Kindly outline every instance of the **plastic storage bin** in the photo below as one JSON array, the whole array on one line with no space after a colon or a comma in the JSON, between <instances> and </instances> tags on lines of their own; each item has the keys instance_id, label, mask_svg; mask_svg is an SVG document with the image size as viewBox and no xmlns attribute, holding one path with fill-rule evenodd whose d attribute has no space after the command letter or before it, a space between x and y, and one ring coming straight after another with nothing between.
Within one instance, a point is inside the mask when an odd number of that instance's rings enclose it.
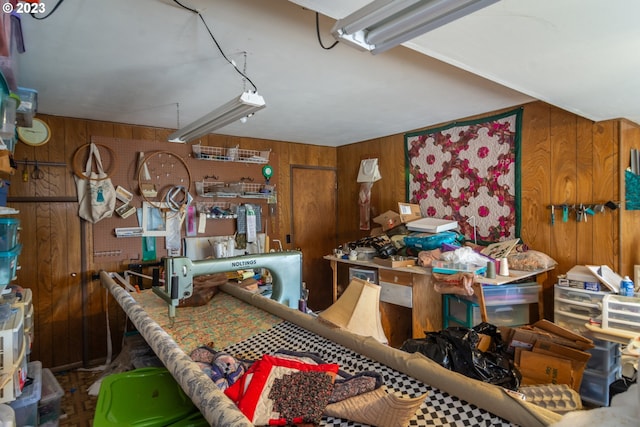
<instances>
[{"instance_id":1,"label":"plastic storage bin","mask_svg":"<svg viewBox=\"0 0 640 427\"><path fill-rule=\"evenodd\" d=\"M479 305L475 302L455 295L445 294L443 297L443 325L445 328L451 326L460 326L470 328L482 322ZM500 305L486 306L487 316L488 322L497 326L519 326L529 324L529 304L523 304L507 305Z\"/></svg>"},{"instance_id":2,"label":"plastic storage bin","mask_svg":"<svg viewBox=\"0 0 640 427\"><path fill-rule=\"evenodd\" d=\"M560 312L556 310L554 313L554 323L573 332L584 335L589 333L589 329L585 326L589 321L589 317L574 314L570 313L566 313Z\"/></svg>"},{"instance_id":3,"label":"plastic storage bin","mask_svg":"<svg viewBox=\"0 0 640 427\"><path fill-rule=\"evenodd\" d=\"M15 247L8 251L0 251L0 287L5 287L10 284L11 280L15 278L18 265L18 261L17 259L22 249L22 245L18 243Z\"/></svg>"},{"instance_id":4,"label":"plastic storage bin","mask_svg":"<svg viewBox=\"0 0 640 427\"><path fill-rule=\"evenodd\" d=\"M541 286L534 282L529 283L525 283L502 285L483 285L483 292L486 306L523 304L538 303Z\"/></svg>"},{"instance_id":5,"label":"plastic storage bin","mask_svg":"<svg viewBox=\"0 0 640 427\"><path fill-rule=\"evenodd\" d=\"M16 111L18 103L16 99L12 97L7 95L2 100L0 111L0 137L4 139L13 137L15 133Z\"/></svg>"},{"instance_id":6,"label":"plastic storage bin","mask_svg":"<svg viewBox=\"0 0 640 427\"><path fill-rule=\"evenodd\" d=\"M9 377L4 386L0 390L0 403L6 403L14 400L22 394L27 378L27 360L26 356L23 352L17 363L13 367L12 369L5 372Z\"/></svg>"},{"instance_id":7,"label":"plastic storage bin","mask_svg":"<svg viewBox=\"0 0 640 427\"><path fill-rule=\"evenodd\" d=\"M611 293L600 291L592 291L556 285L554 289L554 295L555 301L567 302L569 303L592 307L602 303L604 296Z\"/></svg>"},{"instance_id":8,"label":"plastic storage bin","mask_svg":"<svg viewBox=\"0 0 640 427\"><path fill-rule=\"evenodd\" d=\"M23 349L24 343L24 314L22 307L12 307L10 317L6 320L0 323L0 371L12 369L18 360Z\"/></svg>"},{"instance_id":9,"label":"plastic storage bin","mask_svg":"<svg viewBox=\"0 0 640 427\"><path fill-rule=\"evenodd\" d=\"M610 402L610 397L609 386L617 379L618 371L616 370L607 374L604 374L588 370L584 370L582 381L580 388L580 394L583 401L600 406L609 406Z\"/></svg>"},{"instance_id":10,"label":"plastic storage bin","mask_svg":"<svg viewBox=\"0 0 640 427\"><path fill-rule=\"evenodd\" d=\"M19 398L8 404L14 409L16 417L16 425L25 427L38 425L38 402L41 398L42 386L42 366L40 361L34 361L27 365L28 376L33 380L32 383L24 387L23 391Z\"/></svg>"},{"instance_id":11,"label":"plastic storage bin","mask_svg":"<svg viewBox=\"0 0 640 427\"><path fill-rule=\"evenodd\" d=\"M16 125L23 127L32 127L33 118L37 111L37 97L38 93L36 90L22 87L18 87L16 92L20 99L20 103L16 111Z\"/></svg>"},{"instance_id":12,"label":"plastic storage bin","mask_svg":"<svg viewBox=\"0 0 640 427\"><path fill-rule=\"evenodd\" d=\"M0 251L9 251L18 245L18 233L20 224L20 220L16 218L0 218Z\"/></svg>"},{"instance_id":13,"label":"plastic storage bin","mask_svg":"<svg viewBox=\"0 0 640 427\"><path fill-rule=\"evenodd\" d=\"M602 303L606 295L610 295L610 292L596 291L591 291L558 285L554 286L554 323L583 335L589 332L585 325L592 319L600 319L602 312Z\"/></svg>"},{"instance_id":14,"label":"plastic storage bin","mask_svg":"<svg viewBox=\"0 0 640 427\"><path fill-rule=\"evenodd\" d=\"M9 405L5 404L0 404L0 426L5 427L16 427L15 418L15 411Z\"/></svg>"},{"instance_id":15,"label":"plastic storage bin","mask_svg":"<svg viewBox=\"0 0 640 427\"><path fill-rule=\"evenodd\" d=\"M168 427L206 427L210 426L209 422L205 419L203 415L198 411L182 419L175 423L169 425Z\"/></svg>"},{"instance_id":16,"label":"plastic storage bin","mask_svg":"<svg viewBox=\"0 0 640 427\"><path fill-rule=\"evenodd\" d=\"M594 344L597 346L587 351L593 356L587 361L586 369L592 370L606 374L619 369L621 352L619 344L612 342L594 339L593 338Z\"/></svg>"},{"instance_id":17,"label":"plastic storage bin","mask_svg":"<svg viewBox=\"0 0 640 427\"><path fill-rule=\"evenodd\" d=\"M184 418L197 410L195 406L174 379L166 368L141 368L135 370L107 376L102 380L93 423L94 427L133 425L148 427L161 426L167 426Z\"/></svg>"},{"instance_id":18,"label":"plastic storage bin","mask_svg":"<svg viewBox=\"0 0 640 427\"><path fill-rule=\"evenodd\" d=\"M636 333L640 333L640 297L629 297L612 294L604 297L602 307L602 329L608 328L621 330Z\"/></svg>"},{"instance_id":19,"label":"plastic storage bin","mask_svg":"<svg viewBox=\"0 0 640 427\"><path fill-rule=\"evenodd\" d=\"M61 400L64 395L64 392L53 374L49 369L46 368L42 370L42 385L41 398L38 404L38 412L39 426L44 426L53 427L58 426L59 419L61 414Z\"/></svg>"}]
</instances>

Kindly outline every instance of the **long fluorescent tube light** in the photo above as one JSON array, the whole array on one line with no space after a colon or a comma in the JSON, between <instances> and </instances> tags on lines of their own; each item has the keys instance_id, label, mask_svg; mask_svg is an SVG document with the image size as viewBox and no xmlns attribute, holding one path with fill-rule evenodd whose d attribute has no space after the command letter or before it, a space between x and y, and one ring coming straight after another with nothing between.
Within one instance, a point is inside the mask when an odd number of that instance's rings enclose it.
<instances>
[{"instance_id":1,"label":"long fluorescent tube light","mask_svg":"<svg viewBox=\"0 0 640 427\"><path fill-rule=\"evenodd\" d=\"M232 100L190 124L172 133L168 138L168 142L182 143L186 143L210 133L231 123L239 120L252 114L266 106L263 97L254 92L244 91L240 97Z\"/></svg>"},{"instance_id":2,"label":"long fluorescent tube light","mask_svg":"<svg viewBox=\"0 0 640 427\"><path fill-rule=\"evenodd\" d=\"M361 50L367 50L374 54L380 53L432 30L499 1L500 0L375 0L362 8L337 21L332 30L333 36L337 39Z\"/></svg>"}]
</instances>

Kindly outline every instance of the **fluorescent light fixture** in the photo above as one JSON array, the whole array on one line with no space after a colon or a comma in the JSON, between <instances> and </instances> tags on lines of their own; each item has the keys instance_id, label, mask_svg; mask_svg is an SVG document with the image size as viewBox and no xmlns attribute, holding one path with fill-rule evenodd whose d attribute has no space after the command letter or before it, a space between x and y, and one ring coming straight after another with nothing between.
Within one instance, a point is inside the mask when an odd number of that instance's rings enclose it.
<instances>
[{"instance_id":1,"label":"fluorescent light fixture","mask_svg":"<svg viewBox=\"0 0 640 427\"><path fill-rule=\"evenodd\" d=\"M251 115L266 106L263 97L254 92L246 91L239 97L232 100L190 124L169 135L168 141L178 143L186 143L210 133L231 123Z\"/></svg>"},{"instance_id":2,"label":"fluorescent light fixture","mask_svg":"<svg viewBox=\"0 0 640 427\"><path fill-rule=\"evenodd\" d=\"M499 1L500 0L375 0L344 18L337 21L332 30L332 34L337 39L361 50L367 50L374 54L380 53L432 30Z\"/></svg>"}]
</instances>

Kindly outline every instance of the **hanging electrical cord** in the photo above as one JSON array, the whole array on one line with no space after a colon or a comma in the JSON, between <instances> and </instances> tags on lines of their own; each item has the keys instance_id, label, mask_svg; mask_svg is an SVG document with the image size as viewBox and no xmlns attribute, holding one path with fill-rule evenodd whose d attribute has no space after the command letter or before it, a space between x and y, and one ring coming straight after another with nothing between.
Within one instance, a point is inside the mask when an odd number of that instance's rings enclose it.
<instances>
[{"instance_id":1,"label":"hanging electrical cord","mask_svg":"<svg viewBox=\"0 0 640 427\"><path fill-rule=\"evenodd\" d=\"M324 46L324 45L321 39L319 27L319 13L317 12L315 13L316 17L316 28L317 38L320 45L323 49L328 50L329 50L335 47L339 42L340 41L336 41L330 46Z\"/></svg>"},{"instance_id":2,"label":"hanging electrical cord","mask_svg":"<svg viewBox=\"0 0 640 427\"><path fill-rule=\"evenodd\" d=\"M43 20L51 16L64 1L65 0L59 0L53 8L49 13L43 16L36 16L36 14L34 13L30 13L30 16L35 19L38 20Z\"/></svg>"},{"instance_id":3,"label":"hanging electrical cord","mask_svg":"<svg viewBox=\"0 0 640 427\"><path fill-rule=\"evenodd\" d=\"M257 88L255 84L236 66L236 64L227 57L210 29L201 13L197 10L193 8L187 6L183 4L177 0L173 0L177 5L198 15L216 46L223 57L229 64L233 66L237 73L241 75L245 79L253 86L255 92L257 92Z\"/></svg>"}]
</instances>

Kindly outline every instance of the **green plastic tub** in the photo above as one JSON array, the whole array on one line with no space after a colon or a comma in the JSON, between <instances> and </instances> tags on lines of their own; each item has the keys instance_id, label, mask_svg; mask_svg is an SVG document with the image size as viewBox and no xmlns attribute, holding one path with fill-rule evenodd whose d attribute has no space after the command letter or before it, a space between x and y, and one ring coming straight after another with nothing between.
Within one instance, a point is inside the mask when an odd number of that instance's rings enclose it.
<instances>
[{"instance_id":1,"label":"green plastic tub","mask_svg":"<svg viewBox=\"0 0 640 427\"><path fill-rule=\"evenodd\" d=\"M169 425L178 421L198 410L166 368L148 367L107 376L102 380L93 423L94 427L128 426L137 427L160 427Z\"/></svg>"},{"instance_id":2,"label":"green plastic tub","mask_svg":"<svg viewBox=\"0 0 640 427\"><path fill-rule=\"evenodd\" d=\"M197 411L186 417L186 418L182 419L175 423L169 425L168 427L208 427L210 425L201 413Z\"/></svg>"}]
</instances>

